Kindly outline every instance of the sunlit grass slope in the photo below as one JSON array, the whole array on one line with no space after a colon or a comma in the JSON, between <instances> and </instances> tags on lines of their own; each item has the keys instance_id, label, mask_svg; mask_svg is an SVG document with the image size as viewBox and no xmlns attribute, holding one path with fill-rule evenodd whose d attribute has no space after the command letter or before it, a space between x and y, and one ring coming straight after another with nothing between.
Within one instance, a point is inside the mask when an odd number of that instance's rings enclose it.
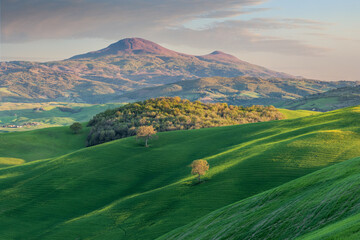
<instances>
[{"instance_id":1,"label":"sunlit grass slope","mask_svg":"<svg viewBox=\"0 0 360 240\"><path fill-rule=\"evenodd\" d=\"M342 220L340 220L332 224L327 225L320 229L305 235L298 238L300 240L345 240L343 239L350 240L356 240L360 239L360 213L356 213L358 214L353 215ZM357 192L358 192L355 188L355 194L358 198Z\"/></svg>"},{"instance_id":2,"label":"sunlit grass slope","mask_svg":"<svg viewBox=\"0 0 360 240\"><path fill-rule=\"evenodd\" d=\"M162 237L167 240L174 239L293 239L297 238L304 239L359 239L360 221L360 158L355 158L318 171L300 178L276 188L218 210L190 224L176 230ZM318 231L310 233L325 226L329 226ZM305 238L301 236L310 232Z\"/></svg>"},{"instance_id":3,"label":"sunlit grass slope","mask_svg":"<svg viewBox=\"0 0 360 240\"><path fill-rule=\"evenodd\" d=\"M283 109L279 109L280 112L284 115L286 119L291 119L303 117L310 116L318 114L320 114L320 112L305 110L293 110Z\"/></svg>"},{"instance_id":4,"label":"sunlit grass slope","mask_svg":"<svg viewBox=\"0 0 360 240\"><path fill-rule=\"evenodd\" d=\"M291 100L279 102L277 105L278 107L282 107L290 109L303 109L321 111L329 111L346 107L359 105L360 99L360 85L357 86L337 88L321 93L306 96L302 98Z\"/></svg>"},{"instance_id":5,"label":"sunlit grass slope","mask_svg":"<svg viewBox=\"0 0 360 240\"><path fill-rule=\"evenodd\" d=\"M85 147L86 139L89 129L84 127L81 133L75 135L70 131L69 127L56 127L24 132L4 133L0 133L0 167L4 167L12 165L16 165L31 161L54 157L63 155Z\"/></svg>"},{"instance_id":6,"label":"sunlit grass slope","mask_svg":"<svg viewBox=\"0 0 360 240\"><path fill-rule=\"evenodd\" d=\"M59 157L0 170L0 220L1 224L0 239L154 239L174 229L185 225L217 209L262 192L325 167L360 155L360 107L345 109L298 119L250 124L216 128L160 133L158 140L151 142L150 148L145 148L133 138L127 138L84 149ZM189 164L200 157L209 161L210 169L203 184L194 184L194 178L190 176Z\"/></svg>"}]
</instances>

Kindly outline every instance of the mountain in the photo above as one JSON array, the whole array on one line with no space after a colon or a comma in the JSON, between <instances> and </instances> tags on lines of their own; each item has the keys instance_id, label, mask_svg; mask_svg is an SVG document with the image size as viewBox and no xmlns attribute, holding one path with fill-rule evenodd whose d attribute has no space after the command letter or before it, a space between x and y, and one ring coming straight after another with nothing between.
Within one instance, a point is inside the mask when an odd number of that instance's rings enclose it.
<instances>
[{"instance_id":1,"label":"mountain","mask_svg":"<svg viewBox=\"0 0 360 240\"><path fill-rule=\"evenodd\" d=\"M197 57L200 59L210 61L219 61L228 62L241 63L245 64L246 63L233 56L220 51L215 51L207 55Z\"/></svg>"},{"instance_id":2,"label":"mountain","mask_svg":"<svg viewBox=\"0 0 360 240\"><path fill-rule=\"evenodd\" d=\"M153 42L144 39L138 38L126 38L110 45L106 48L96 51L91 52L84 54L74 56L69 59L90 59L103 58L107 56L111 56L115 57L117 56L132 55L145 55L149 54L167 57L179 57L183 56L185 57L190 55L181 54L165 48Z\"/></svg>"},{"instance_id":3,"label":"mountain","mask_svg":"<svg viewBox=\"0 0 360 240\"><path fill-rule=\"evenodd\" d=\"M271 78L267 79L256 77L247 77L242 77L227 78L221 77L212 77L183 81L178 82L155 87L145 88L122 94L118 97L114 98L113 101L122 102L130 102L165 96L173 97L177 96L191 100L199 100L205 102L225 102L230 104L247 106L256 104L265 105L271 105L285 100L301 98L308 95L316 93L321 93L330 89L346 86L355 86L359 82L347 82L343 81L335 82L327 82L303 79L295 79Z\"/></svg>"},{"instance_id":4,"label":"mountain","mask_svg":"<svg viewBox=\"0 0 360 240\"><path fill-rule=\"evenodd\" d=\"M360 104L360 86L353 86L351 87L342 87L330 90L326 92L309 95L302 98L287 101L277 104L277 106L290 109L299 109L319 111L324 111L322 112L353 106Z\"/></svg>"},{"instance_id":5,"label":"mountain","mask_svg":"<svg viewBox=\"0 0 360 240\"><path fill-rule=\"evenodd\" d=\"M0 62L0 99L4 102L49 102L53 101L58 102L75 102L98 103L106 102L108 97L122 93L144 85L143 83L131 81L130 80L115 76L119 71L118 67L101 62L77 62L62 61L58 62L41 63L29 62Z\"/></svg>"},{"instance_id":6,"label":"mountain","mask_svg":"<svg viewBox=\"0 0 360 240\"><path fill-rule=\"evenodd\" d=\"M122 65L127 68L141 72L143 78L145 73L153 75L155 69L157 73L167 77L171 76L175 76L179 77L183 80L196 77L215 76L233 77L243 75L262 77L292 77L291 75L274 71L242 61L234 56L219 51L215 51L207 55L197 56L180 53L167 49L153 42L139 38L126 38L115 43L103 49L71 57L69 60L93 60L100 61L117 65ZM168 83L173 81L167 80Z\"/></svg>"},{"instance_id":7,"label":"mountain","mask_svg":"<svg viewBox=\"0 0 360 240\"><path fill-rule=\"evenodd\" d=\"M103 49L96 51L74 56L69 59L44 63L17 61L0 63L0 97L1 101L18 102L47 102L52 101L98 103L103 103L111 101L124 93L148 87L153 87L186 80L217 76L224 77L236 77L240 76L260 78L264 80L274 78L299 79L287 74L274 71L248 63L226 53L215 51L207 55L197 56L180 53L170 50L150 41L139 38L128 38L119 41Z\"/></svg>"},{"instance_id":8,"label":"mountain","mask_svg":"<svg viewBox=\"0 0 360 240\"><path fill-rule=\"evenodd\" d=\"M6 145L0 148L0 156L24 159L31 161L20 165L0 169L0 206L2 210L0 217L0 239L155 239L179 227L188 226L178 233L190 233L196 225L187 225L217 210L221 228L235 234L242 234L248 229L263 234L283 234L288 239L294 235L305 234L345 219L359 211L359 163L345 161L360 155L359 125L360 107L354 107L302 118L195 130L158 133L158 139L152 141L150 147L146 148L134 138L126 138L87 148L82 148L85 135L80 135L70 141L77 142L73 150L68 144L69 128L54 128L28 132L27 139L22 139L25 133L7 134L2 135ZM197 185L195 176L191 176L189 165L194 159L206 159L211 166L202 183ZM46 150L52 142L65 150L61 153L56 151L33 158L25 158L28 151L33 155ZM343 161L343 168L319 173L313 172ZM30 146L35 142L40 143L37 151ZM295 179L299 180L284 187L278 187ZM311 173L315 173L309 178L299 178ZM200 221L198 231L205 230ZM242 222L244 227L231 228ZM232 212L228 204L235 204ZM15 147L17 141L25 144ZM11 134L11 144L6 141ZM209 231L215 229L209 224ZM196 233L197 239L203 239Z\"/></svg>"}]
</instances>

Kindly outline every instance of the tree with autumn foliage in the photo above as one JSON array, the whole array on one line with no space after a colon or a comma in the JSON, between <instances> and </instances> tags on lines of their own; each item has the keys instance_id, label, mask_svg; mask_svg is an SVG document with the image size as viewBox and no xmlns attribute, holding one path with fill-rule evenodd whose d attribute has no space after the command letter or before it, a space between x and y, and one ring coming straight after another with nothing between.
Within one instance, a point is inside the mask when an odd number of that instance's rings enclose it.
<instances>
[{"instance_id":1,"label":"tree with autumn foliage","mask_svg":"<svg viewBox=\"0 0 360 240\"><path fill-rule=\"evenodd\" d=\"M156 134L157 133L155 129L151 125L149 126L141 126L137 129L136 134L136 138L139 139L143 139L145 142L145 146L148 147L148 143L149 139L153 138Z\"/></svg>"},{"instance_id":2,"label":"tree with autumn foliage","mask_svg":"<svg viewBox=\"0 0 360 240\"><path fill-rule=\"evenodd\" d=\"M199 183L201 180L201 176L204 175L209 168L209 165L207 161L202 159L198 159L200 160L194 160L191 165L192 169L191 174L193 175L197 175L198 181Z\"/></svg>"}]
</instances>

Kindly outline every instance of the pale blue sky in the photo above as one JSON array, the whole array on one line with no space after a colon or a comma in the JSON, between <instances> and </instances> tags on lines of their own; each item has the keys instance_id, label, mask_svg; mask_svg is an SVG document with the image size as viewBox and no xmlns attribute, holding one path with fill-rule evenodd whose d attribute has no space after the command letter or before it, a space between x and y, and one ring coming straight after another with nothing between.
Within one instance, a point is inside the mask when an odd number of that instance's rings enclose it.
<instances>
[{"instance_id":1,"label":"pale blue sky","mask_svg":"<svg viewBox=\"0 0 360 240\"><path fill-rule=\"evenodd\" d=\"M107 0L103 1L89 0L1 0L1 61L26 60L44 61L65 59L77 54L102 48L119 39L129 37L142 37L156 42L172 49L190 54L205 54L215 50L222 50L252 63L296 75L325 80L360 80L360 69L357 65L360 60L360 0L354 0L230 0L166 0Z\"/></svg>"}]
</instances>

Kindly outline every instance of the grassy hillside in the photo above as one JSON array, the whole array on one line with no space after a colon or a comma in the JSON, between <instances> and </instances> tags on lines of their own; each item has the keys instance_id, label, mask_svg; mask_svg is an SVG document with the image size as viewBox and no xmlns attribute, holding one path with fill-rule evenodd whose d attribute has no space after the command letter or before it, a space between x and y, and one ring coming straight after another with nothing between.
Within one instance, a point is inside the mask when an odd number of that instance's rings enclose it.
<instances>
[{"instance_id":1,"label":"grassy hillside","mask_svg":"<svg viewBox=\"0 0 360 240\"><path fill-rule=\"evenodd\" d=\"M90 130L84 125L84 130L79 134L74 135L74 134L70 132L69 127L55 127L24 132L10 133L0 133L0 168L15 165L19 165L31 161L59 156L85 147L87 138ZM316 114L316 112L296 110L290 110L282 109L280 110L286 118L294 118ZM21 110L15 108L22 106L18 105L17 107L12 104L9 107L11 107L10 111L15 110ZM39 104L38 106L44 107L44 104ZM93 106L96 111L98 106ZM1 107L5 108L5 104ZM35 106L31 104L32 107Z\"/></svg>"},{"instance_id":2,"label":"grassy hillside","mask_svg":"<svg viewBox=\"0 0 360 240\"><path fill-rule=\"evenodd\" d=\"M62 156L0 170L0 207L2 209L0 239L154 239L174 229L185 225L215 210L275 187L325 167L360 155L360 106L297 119L204 129L159 133L158 140L151 142L149 148L144 147L133 138L127 138L84 149ZM210 167L204 183L198 185L190 174L189 164L194 160L200 158L208 160Z\"/></svg>"},{"instance_id":3,"label":"grassy hillside","mask_svg":"<svg viewBox=\"0 0 360 240\"><path fill-rule=\"evenodd\" d=\"M360 86L354 86L352 87L346 87L334 89L323 93L313 94L299 99L287 101L277 104L277 106L290 109L300 109L320 111L329 111L346 107L355 106L360 103Z\"/></svg>"},{"instance_id":4,"label":"grassy hillside","mask_svg":"<svg viewBox=\"0 0 360 240\"><path fill-rule=\"evenodd\" d=\"M337 87L352 86L356 85L356 82L347 82L343 81L335 82L327 82L304 79L278 78L268 78L242 76L240 77L227 78L223 77L209 77L192 80L182 81L177 82L154 87L140 89L132 92L128 92L115 98L114 101L123 102L129 102L142 100L159 97L171 97L178 96L192 101L197 100L205 102L226 102L230 104L247 106L256 104L265 105L272 105L279 102L291 99L297 99L309 95L317 93L321 93Z\"/></svg>"},{"instance_id":5,"label":"grassy hillside","mask_svg":"<svg viewBox=\"0 0 360 240\"><path fill-rule=\"evenodd\" d=\"M281 239L358 239L360 227L360 158L355 158L318 171L271 190L231 205L216 211L192 223L165 235L160 239ZM303 236L306 232L311 234Z\"/></svg>"},{"instance_id":6,"label":"grassy hillside","mask_svg":"<svg viewBox=\"0 0 360 240\"><path fill-rule=\"evenodd\" d=\"M89 128L84 128L82 132L75 135L69 131L69 127L56 127L24 132L8 133L0 133L0 168L13 165L17 165L36 160L49 158L63 155L85 147L86 142L86 138L89 132Z\"/></svg>"},{"instance_id":7,"label":"grassy hillside","mask_svg":"<svg viewBox=\"0 0 360 240\"><path fill-rule=\"evenodd\" d=\"M356 240L360 238L360 214L356 214L339 221L338 221L333 224L330 224L320 229L300 237L299 238L299 239L304 240L335 240L335 239L339 240L343 239L352 240Z\"/></svg>"},{"instance_id":8,"label":"grassy hillside","mask_svg":"<svg viewBox=\"0 0 360 240\"><path fill-rule=\"evenodd\" d=\"M292 119L304 117L320 114L320 112L305 110L295 110L281 109L277 109L284 115L285 119Z\"/></svg>"},{"instance_id":9,"label":"grassy hillside","mask_svg":"<svg viewBox=\"0 0 360 240\"><path fill-rule=\"evenodd\" d=\"M0 103L0 131L24 131L47 127L69 125L75 121L82 122L88 122L94 115L109 109L121 106L123 104L99 104L95 105L76 103L54 103ZM15 125L22 125L31 122L41 123L37 126L25 126L22 128L6 128L2 127L10 124Z\"/></svg>"}]
</instances>

